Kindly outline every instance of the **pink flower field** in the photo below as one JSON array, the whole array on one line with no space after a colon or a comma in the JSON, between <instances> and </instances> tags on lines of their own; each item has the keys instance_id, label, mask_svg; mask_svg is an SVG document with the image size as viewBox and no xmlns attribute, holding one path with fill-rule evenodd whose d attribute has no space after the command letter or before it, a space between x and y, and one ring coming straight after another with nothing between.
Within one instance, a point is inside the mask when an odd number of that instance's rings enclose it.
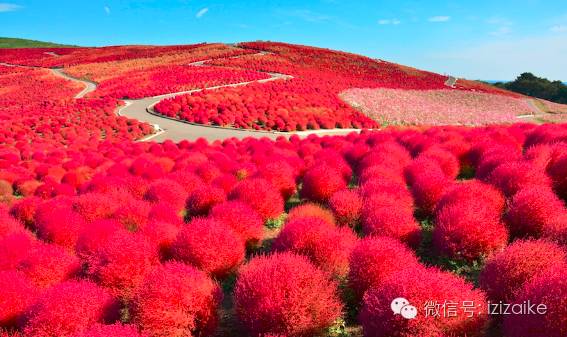
<instances>
[{"instance_id":1,"label":"pink flower field","mask_svg":"<svg viewBox=\"0 0 567 337\"><path fill-rule=\"evenodd\" d=\"M386 124L419 125L472 125L505 124L513 123L518 121L517 116L534 113L534 108L524 99L508 97L493 94L449 89L437 90L410 90L384 89L351 89L342 93L341 97L350 104L378 122Z\"/></svg>"}]
</instances>

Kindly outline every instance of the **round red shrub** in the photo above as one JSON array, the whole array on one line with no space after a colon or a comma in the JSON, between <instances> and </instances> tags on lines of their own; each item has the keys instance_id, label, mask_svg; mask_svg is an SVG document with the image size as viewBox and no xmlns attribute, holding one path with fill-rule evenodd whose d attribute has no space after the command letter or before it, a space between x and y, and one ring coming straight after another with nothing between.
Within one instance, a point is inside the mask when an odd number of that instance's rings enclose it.
<instances>
[{"instance_id":1,"label":"round red shrub","mask_svg":"<svg viewBox=\"0 0 567 337\"><path fill-rule=\"evenodd\" d=\"M22 260L26 257L33 245L38 243L32 233L26 230L15 232L0 239L0 270L8 270L15 269Z\"/></svg>"},{"instance_id":2,"label":"round red shrub","mask_svg":"<svg viewBox=\"0 0 567 337\"><path fill-rule=\"evenodd\" d=\"M289 251L305 255L310 258L312 262L323 270L337 276L345 276L348 271L348 260L350 253L356 242L357 238L350 228L346 227L342 228L338 228L331 225L322 219L311 217L297 218L287 223L274 241L272 247L277 250Z\"/></svg>"},{"instance_id":3,"label":"round red shrub","mask_svg":"<svg viewBox=\"0 0 567 337\"><path fill-rule=\"evenodd\" d=\"M552 274L556 268L567 266L567 253L559 246L553 243L542 240L529 240L527 241L517 241L508 246L505 250L492 257L486 264L480 275L479 280L480 285L486 292L489 298L495 302L502 301L509 304L514 298L516 292L535 277L541 274Z\"/></svg>"},{"instance_id":4,"label":"round red shrub","mask_svg":"<svg viewBox=\"0 0 567 337\"><path fill-rule=\"evenodd\" d=\"M86 330L94 324L109 321L114 321L118 316L119 306L109 293L102 288L91 282L85 281L67 281L52 287L41 294L36 301L25 313L21 324L25 336L34 337L67 337Z\"/></svg>"},{"instance_id":5,"label":"round red shrub","mask_svg":"<svg viewBox=\"0 0 567 337\"><path fill-rule=\"evenodd\" d=\"M463 301L471 301L475 305L480 305L483 310L486 308L486 299L482 291L474 289L473 285L466 282L461 278L453 274L435 269L417 268L419 269L405 269L393 274L382 282L378 287L369 289L364 296L362 308L359 315L359 321L362 325L365 336L387 337L394 336L443 336L482 336L487 320L486 311L479 311L476 307L473 317L468 318L469 314L464 310L462 305ZM423 311L424 306L428 303L445 303L451 301L458 303L455 316L438 318L431 315L427 317ZM398 315L394 315L391 308L391 302L397 298L403 298L418 308L418 316L414 319L406 319Z\"/></svg>"},{"instance_id":6,"label":"round red shrub","mask_svg":"<svg viewBox=\"0 0 567 337\"><path fill-rule=\"evenodd\" d=\"M216 205L211 209L210 216L213 219L226 225L231 228L235 233L239 235L244 242L253 245L262 240L264 234L264 230L262 218L258 213L247 204L239 201L227 201Z\"/></svg>"},{"instance_id":7,"label":"round red shrub","mask_svg":"<svg viewBox=\"0 0 567 337\"><path fill-rule=\"evenodd\" d=\"M564 173L567 172L567 154L563 154L549 164L547 171L553 182L553 186L556 191L562 198L567 199L567 175Z\"/></svg>"},{"instance_id":8,"label":"round red shrub","mask_svg":"<svg viewBox=\"0 0 567 337\"><path fill-rule=\"evenodd\" d=\"M448 188L439 201L436 207L436 211L437 211L445 207L457 206L471 204L480 205L484 208L485 212L492 214L495 218L499 218L504 211L506 203L506 199L499 190L492 186L475 179L472 179L454 184Z\"/></svg>"},{"instance_id":9,"label":"round red shrub","mask_svg":"<svg viewBox=\"0 0 567 337\"><path fill-rule=\"evenodd\" d=\"M131 306L132 322L139 326L144 333L151 337L167 336L172 337L181 337L197 335L202 336L210 336L216 327L218 319L217 314L217 308L222 298L222 293L218 285L203 272L194 267L177 262L169 262L157 267L147 275L133 298Z\"/></svg>"},{"instance_id":10,"label":"round red shrub","mask_svg":"<svg viewBox=\"0 0 567 337\"><path fill-rule=\"evenodd\" d=\"M9 327L14 326L21 315L34 301L39 292L37 288L30 282L24 274L14 271L0 271L0 289L3 289L0 293L0 327Z\"/></svg>"},{"instance_id":11,"label":"round red shrub","mask_svg":"<svg viewBox=\"0 0 567 337\"><path fill-rule=\"evenodd\" d=\"M386 142L376 146L362 158L357 167L360 172L371 166L378 165L388 167L397 172L402 172L403 168L411 161L411 155L403 146L395 142Z\"/></svg>"},{"instance_id":12,"label":"round red shrub","mask_svg":"<svg viewBox=\"0 0 567 337\"><path fill-rule=\"evenodd\" d=\"M438 252L451 258L469 260L469 261L483 257L487 257L505 247L508 241L508 232L504 224L482 205L469 204L458 204L443 207L437 212L435 220L435 226L433 232L433 244Z\"/></svg>"},{"instance_id":13,"label":"round red shrub","mask_svg":"<svg viewBox=\"0 0 567 337\"><path fill-rule=\"evenodd\" d=\"M321 219L330 224L335 225L335 219L333 213L329 210L318 204L307 202L309 203L304 203L291 209L286 219L286 223L292 221L298 218L312 217Z\"/></svg>"},{"instance_id":14,"label":"round red shrub","mask_svg":"<svg viewBox=\"0 0 567 337\"><path fill-rule=\"evenodd\" d=\"M348 276L349 285L353 290L358 298L361 299L365 292L369 289L380 285L391 275L396 272L407 269L412 269L417 270L421 267L415 254L405 245L396 239L385 237L368 237L358 241L354 247L349 258L349 266L350 268Z\"/></svg>"},{"instance_id":15,"label":"round red shrub","mask_svg":"<svg viewBox=\"0 0 567 337\"><path fill-rule=\"evenodd\" d=\"M16 269L21 271L37 286L41 288L46 288L74 277L81 271L81 263L79 258L69 252L64 248L56 245L48 244L38 244L32 246L24 258L20 260Z\"/></svg>"},{"instance_id":16,"label":"round red shrub","mask_svg":"<svg viewBox=\"0 0 567 337\"><path fill-rule=\"evenodd\" d=\"M355 227L360 219L363 204L362 199L357 190L347 190L349 189L335 192L329 200L329 205L335 216L339 225L346 226Z\"/></svg>"},{"instance_id":17,"label":"round red shrub","mask_svg":"<svg viewBox=\"0 0 567 337\"><path fill-rule=\"evenodd\" d=\"M196 189L189 194L186 205L188 213L193 216L197 216L204 215L208 214L212 207L226 200L226 195L223 189L208 185L204 186Z\"/></svg>"},{"instance_id":18,"label":"round red shrub","mask_svg":"<svg viewBox=\"0 0 567 337\"><path fill-rule=\"evenodd\" d=\"M411 246L416 246L420 244L421 240L421 228L413 216L413 211L399 206L385 195L378 195L366 199L362 211L361 220L362 230L365 235L386 236L398 239Z\"/></svg>"},{"instance_id":19,"label":"round red shrub","mask_svg":"<svg viewBox=\"0 0 567 337\"><path fill-rule=\"evenodd\" d=\"M0 197L9 196L11 196L14 192L12 185L12 184L7 181L3 180L0 180Z\"/></svg>"},{"instance_id":20,"label":"round red shrub","mask_svg":"<svg viewBox=\"0 0 567 337\"><path fill-rule=\"evenodd\" d=\"M32 226L35 220L36 211L43 200L36 197L29 197L21 199L13 205L10 210L10 214L15 218L27 226Z\"/></svg>"},{"instance_id":21,"label":"round red shrub","mask_svg":"<svg viewBox=\"0 0 567 337\"><path fill-rule=\"evenodd\" d=\"M504 316L503 330L506 337L564 337L567 333L567 268L562 268L553 272L539 274L518 291L512 304L516 304L520 305L528 301L533 304L537 305L544 304L546 308L545 314L532 314L528 313L509 315Z\"/></svg>"},{"instance_id":22,"label":"round red shrub","mask_svg":"<svg viewBox=\"0 0 567 337\"><path fill-rule=\"evenodd\" d=\"M406 181L403 174L395 171L390 168L379 165L375 165L367 168L361 172L357 180L362 184L370 180L375 179L381 179L400 184L404 186L406 185Z\"/></svg>"},{"instance_id":23,"label":"round red shrub","mask_svg":"<svg viewBox=\"0 0 567 337\"><path fill-rule=\"evenodd\" d=\"M187 193L190 193L197 188L202 186L203 182L201 178L195 174L191 172L187 171L175 171L175 172L168 174L167 177L170 180L174 181L183 187Z\"/></svg>"},{"instance_id":24,"label":"round red shrub","mask_svg":"<svg viewBox=\"0 0 567 337\"><path fill-rule=\"evenodd\" d=\"M334 193L347 187L347 183L341 173L335 169L326 165L320 164L309 169L305 174L303 178L303 185L300 193L302 197L315 201L323 202L329 199Z\"/></svg>"},{"instance_id":25,"label":"round red shrub","mask_svg":"<svg viewBox=\"0 0 567 337\"><path fill-rule=\"evenodd\" d=\"M170 205L165 203L158 203L153 205L150 211L148 218L149 221L161 221L166 222L180 226L183 224L183 212L177 210Z\"/></svg>"},{"instance_id":26,"label":"round red shrub","mask_svg":"<svg viewBox=\"0 0 567 337\"><path fill-rule=\"evenodd\" d=\"M95 221L88 225L83 227L78 237L75 249L76 252L79 256L84 257L94 254L98 249L102 248L111 237L115 233L119 231L126 231L118 221L108 219L106 220L101 220Z\"/></svg>"},{"instance_id":27,"label":"round red shrub","mask_svg":"<svg viewBox=\"0 0 567 337\"><path fill-rule=\"evenodd\" d=\"M294 171L290 164L283 160L279 160L277 161L271 162L260 166L256 175L267 180L269 182L279 190L285 200L289 199L295 193L297 188L296 185Z\"/></svg>"},{"instance_id":28,"label":"round red shrub","mask_svg":"<svg viewBox=\"0 0 567 337\"><path fill-rule=\"evenodd\" d=\"M135 231L141 229L147 224L152 205L142 200L138 200L133 198L127 198L127 200L121 204L119 209L114 213L113 218L121 223L126 230Z\"/></svg>"},{"instance_id":29,"label":"round red shrub","mask_svg":"<svg viewBox=\"0 0 567 337\"><path fill-rule=\"evenodd\" d=\"M125 231L117 231L99 248L94 253L88 260L88 273L98 284L111 289L113 294L128 297L131 293L142 281L145 275L159 262L158 257L158 251L157 247L145 237L137 233L129 233Z\"/></svg>"},{"instance_id":30,"label":"round red shrub","mask_svg":"<svg viewBox=\"0 0 567 337\"><path fill-rule=\"evenodd\" d=\"M254 258L242 268L237 280L234 292L236 315L251 335L262 335L266 334L300 336L313 336L327 328L341 315L341 303L337 295L337 285L332 281L328 279L327 274L317 268L305 257L291 253L276 253L268 256L261 256Z\"/></svg>"},{"instance_id":31,"label":"round red shrub","mask_svg":"<svg viewBox=\"0 0 567 337\"><path fill-rule=\"evenodd\" d=\"M534 186L551 186L550 178L545 173L545 172L532 164L528 162L511 162L499 165L494 169L487 180L487 181L495 186L503 192L506 196L511 197L516 193L523 188Z\"/></svg>"},{"instance_id":32,"label":"round red shrub","mask_svg":"<svg viewBox=\"0 0 567 337\"><path fill-rule=\"evenodd\" d=\"M526 187L515 194L510 203L508 212L505 216L505 220L512 235L519 237L524 237L528 236L539 237L549 228L553 228L555 223L561 222L561 218L566 211L564 204L553 192L550 187L542 186Z\"/></svg>"},{"instance_id":33,"label":"round red shrub","mask_svg":"<svg viewBox=\"0 0 567 337\"><path fill-rule=\"evenodd\" d=\"M135 326L131 325L125 325L118 323L110 325L98 324L94 325L85 331L75 334L71 337L145 337L148 335L141 334Z\"/></svg>"},{"instance_id":34,"label":"round red shrub","mask_svg":"<svg viewBox=\"0 0 567 337\"><path fill-rule=\"evenodd\" d=\"M179 260L193 265L206 272L219 277L225 276L232 271L244 260L245 252L245 246L239 235L232 230L229 226L210 218L195 218L182 228L179 233L171 248L173 257Z\"/></svg>"},{"instance_id":35,"label":"round red shrub","mask_svg":"<svg viewBox=\"0 0 567 337\"><path fill-rule=\"evenodd\" d=\"M147 190L144 196L145 200L155 203L159 203L160 202L169 204L177 210L180 210L184 208L185 204L188 194L184 188L179 184L169 179L160 179L153 182L149 185Z\"/></svg>"},{"instance_id":36,"label":"round red shrub","mask_svg":"<svg viewBox=\"0 0 567 337\"><path fill-rule=\"evenodd\" d=\"M83 216L87 222L91 222L111 217L120 206L121 205L107 195L96 193L89 193L78 196L73 203L74 210Z\"/></svg>"},{"instance_id":37,"label":"round red shrub","mask_svg":"<svg viewBox=\"0 0 567 337\"><path fill-rule=\"evenodd\" d=\"M9 215L8 212L2 212L0 209L0 238L2 238L10 234L17 232L19 232L25 229L22 223L21 223L14 218Z\"/></svg>"},{"instance_id":38,"label":"round red shrub","mask_svg":"<svg viewBox=\"0 0 567 337\"><path fill-rule=\"evenodd\" d=\"M405 184L395 181L379 178L374 178L365 182L361 185L360 192L364 199L370 199L376 196L380 196L387 199L396 204L396 207L404 208L409 212L413 212L414 206L414 201L411 193Z\"/></svg>"},{"instance_id":39,"label":"round red shrub","mask_svg":"<svg viewBox=\"0 0 567 337\"><path fill-rule=\"evenodd\" d=\"M435 146L426 150L419 155L418 158L426 158L433 161L437 162L447 178L451 179L455 179L458 175L460 170L460 163L458 158L452 153L440 147Z\"/></svg>"},{"instance_id":40,"label":"round red shrub","mask_svg":"<svg viewBox=\"0 0 567 337\"><path fill-rule=\"evenodd\" d=\"M38 237L45 241L54 243L69 249L74 249L81 229L85 225L85 221L81 215L73 210L69 207L64 207L46 208L40 207L36 215L35 227L37 230Z\"/></svg>"},{"instance_id":41,"label":"round red shrub","mask_svg":"<svg viewBox=\"0 0 567 337\"><path fill-rule=\"evenodd\" d=\"M140 233L147 237L153 244L159 248L160 256L162 258L168 258L171 254L171 247L177 236L179 231L179 227L177 225L167 222L160 221L156 220L157 221L151 221L145 226L141 229Z\"/></svg>"},{"instance_id":42,"label":"round red shrub","mask_svg":"<svg viewBox=\"0 0 567 337\"><path fill-rule=\"evenodd\" d=\"M264 179L258 178L252 178L243 180L235 186L229 195L229 200L239 200L248 204L260 214L265 221L271 218L276 218L284 212L284 201L281 195L276 188Z\"/></svg>"},{"instance_id":43,"label":"round red shrub","mask_svg":"<svg viewBox=\"0 0 567 337\"><path fill-rule=\"evenodd\" d=\"M416 206L425 214L430 215L434 212L435 208L445 193L452 185L452 181L440 172L433 170L435 171L424 171L414 178L414 183L411 188Z\"/></svg>"}]
</instances>

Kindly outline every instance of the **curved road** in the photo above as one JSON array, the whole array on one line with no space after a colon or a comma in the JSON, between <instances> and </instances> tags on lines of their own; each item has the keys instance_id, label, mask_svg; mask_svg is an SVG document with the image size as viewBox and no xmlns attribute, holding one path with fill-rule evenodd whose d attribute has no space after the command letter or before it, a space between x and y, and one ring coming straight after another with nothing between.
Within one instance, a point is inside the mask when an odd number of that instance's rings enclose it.
<instances>
[{"instance_id":1,"label":"curved road","mask_svg":"<svg viewBox=\"0 0 567 337\"><path fill-rule=\"evenodd\" d=\"M204 138L210 141L231 138L237 138L254 137L259 138L266 137L272 139L282 136L288 137L294 135L305 137L312 134L323 135L345 135L354 132L360 132L360 129L332 129L291 132L261 131L220 127L195 124L159 115L153 111L153 107L162 100L180 95L198 92L205 89L196 89L188 91L173 93L133 100L124 100L126 105L118 109L117 114L145 122L154 126L156 133L141 140L146 141L151 140L161 142L169 139L175 142L183 140L195 140L199 138ZM97 84L93 82L73 77L65 73L59 68L50 69L54 75L76 82L81 83L86 87L73 98L81 98L96 90ZM293 78L293 76L275 73L268 73L271 78L255 81L251 81L205 88L211 90L227 87L236 87L250 84L255 82L264 83L276 80L285 80ZM189 64L195 66L203 66L209 59ZM17 65L0 63L7 66L19 66ZM39 67L23 66L31 68L41 68ZM257 53L262 56L268 53Z\"/></svg>"}]
</instances>

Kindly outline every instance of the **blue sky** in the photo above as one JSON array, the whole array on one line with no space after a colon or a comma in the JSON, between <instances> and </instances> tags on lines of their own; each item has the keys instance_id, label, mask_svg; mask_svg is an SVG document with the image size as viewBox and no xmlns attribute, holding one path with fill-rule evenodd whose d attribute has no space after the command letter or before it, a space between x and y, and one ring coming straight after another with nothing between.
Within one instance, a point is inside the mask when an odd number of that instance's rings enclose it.
<instances>
[{"instance_id":1,"label":"blue sky","mask_svg":"<svg viewBox=\"0 0 567 337\"><path fill-rule=\"evenodd\" d=\"M434 71L475 79L512 80L519 72L528 71L553 79L567 80L567 0L392 1L366 0L270 1L265 0L247 1L146 0L138 1L121 0L85 1L0 0L0 36L19 37L90 46L126 44L176 44L206 42L232 42L256 40L284 41L349 51Z\"/></svg>"}]
</instances>

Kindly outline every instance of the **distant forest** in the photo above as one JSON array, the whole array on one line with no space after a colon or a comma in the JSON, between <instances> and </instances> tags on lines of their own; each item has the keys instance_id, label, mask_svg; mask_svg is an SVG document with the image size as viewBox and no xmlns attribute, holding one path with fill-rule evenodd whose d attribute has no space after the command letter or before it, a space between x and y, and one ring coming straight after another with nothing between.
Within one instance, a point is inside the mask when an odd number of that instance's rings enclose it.
<instances>
[{"instance_id":1,"label":"distant forest","mask_svg":"<svg viewBox=\"0 0 567 337\"><path fill-rule=\"evenodd\" d=\"M526 72L517 77L513 82L499 82L492 84L498 87L519 93L547 100L558 103L567 104L567 86L560 81L550 81L545 78L541 78L534 75L532 73Z\"/></svg>"}]
</instances>

